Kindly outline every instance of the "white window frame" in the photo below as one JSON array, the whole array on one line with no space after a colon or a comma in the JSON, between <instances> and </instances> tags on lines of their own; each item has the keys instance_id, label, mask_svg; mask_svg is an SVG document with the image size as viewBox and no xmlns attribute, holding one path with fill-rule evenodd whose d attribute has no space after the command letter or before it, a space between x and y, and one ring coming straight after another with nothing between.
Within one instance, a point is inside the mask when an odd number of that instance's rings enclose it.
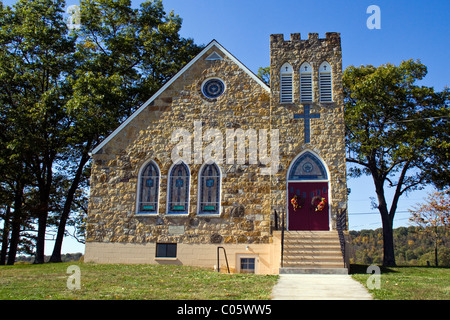
<instances>
[{"instance_id":1,"label":"white window frame","mask_svg":"<svg viewBox=\"0 0 450 320\"><path fill-rule=\"evenodd\" d=\"M191 187L190 189L191 181L191 172L189 167L186 162L182 161L184 160L180 160L175 163L173 163L169 169L167 177L167 181L166 202L166 215L171 216L185 216L189 215L190 199L190 195ZM189 179L187 197L187 207L185 211L181 212L170 212L169 208L170 206L169 199L170 201L170 193L171 184L170 180L171 174L175 166L176 166L180 164L183 163L187 168L187 172Z\"/></svg>"},{"instance_id":2,"label":"white window frame","mask_svg":"<svg viewBox=\"0 0 450 320\"><path fill-rule=\"evenodd\" d=\"M159 201L161 182L161 171L157 163L152 159L148 159L148 160L144 162L139 171L138 176L137 185L137 189L136 206L135 213L140 216L151 215L157 215L159 211ZM156 210L155 212L151 212L139 211L141 202L140 199L141 199L142 185L141 181L142 179L142 175L144 171L151 162L157 168L158 172L158 191L156 197Z\"/></svg>"},{"instance_id":3,"label":"white window frame","mask_svg":"<svg viewBox=\"0 0 450 320\"><path fill-rule=\"evenodd\" d=\"M333 102L333 92L332 69L330 64L326 61L323 61L319 68L319 96L320 102ZM326 96L324 92L324 91L326 91ZM326 85L328 87L323 87Z\"/></svg>"},{"instance_id":4,"label":"white window frame","mask_svg":"<svg viewBox=\"0 0 450 320\"><path fill-rule=\"evenodd\" d=\"M221 200L222 192L222 171L220 167L216 162L212 161L208 161L201 166L198 175L198 187L197 191L198 195L197 208L197 214L204 217L207 216L215 216L215 217L219 216L222 212ZM220 184L219 186L218 199L217 206L218 204L218 212L216 213L201 212L201 205L202 201L201 196L201 174L203 170L206 165L210 165L213 164L217 165L219 177L218 175L218 180Z\"/></svg>"},{"instance_id":5,"label":"white window frame","mask_svg":"<svg viewBox=\"0 0 450 320\"><path fill-rule=\"evenodd\" d=\"M304 62L301 66L299 71L300 77L300 102L310 103L313 102L314 98L313 81L313 71L312 66L308 62ZM309 90L305 90L305 85L306 81L308 85L306 89L308 89ZM305 67L307 67L307 70L305 70ZM309 98L305 99L305 96Z\"/></svg>"},{"instance_id":6,"label":"white window frame","mask_svg":"<svg viewBox=\"0 0 450 320\"><path fill-rule=\"evenodd\" d=\"M293 80L293 70L292 66L288 63L284 63L280 70L280 103L293 103L293 96L294 91ZM288 88L282 86L284 85L289 86L289 81L290 83L290 94Z\"/></svg>"},{"instance_id":7,"label":"white window frame","mask_svg":"<svg viewBox=\"0 0 450 320\"><path fill-rule=\"evenodd\" d=\"M255 270L254 274L258 274L259 268L259 255L255 254L237 254L236 257L236 269L238 273L241 273L241 259L255 259Z\"/></svg>"}]
</instances>

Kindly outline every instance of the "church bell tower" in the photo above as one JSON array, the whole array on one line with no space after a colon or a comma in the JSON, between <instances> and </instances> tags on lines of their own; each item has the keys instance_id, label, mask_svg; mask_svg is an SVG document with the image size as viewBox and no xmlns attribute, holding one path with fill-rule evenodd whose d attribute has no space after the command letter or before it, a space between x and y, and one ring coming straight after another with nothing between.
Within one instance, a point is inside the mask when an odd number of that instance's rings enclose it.
<instances>
[{"instance_id":1,"label":"church bell tower","mask_svg":"<svg viewBox=\"0 0 450 320\"><path fill-rule=\"evenodd\" d=\"M270 79L271 96L270 109L272 129L279 129L280 143L280 169L276 176L272 178L272 184L276 191L272 199L272 207L276 210L282 208L286 215L288 230L335 230L343 225L347 230L346 216L347 200L344 110L342 80L342 62L340 33L326 33L325 38L319 38L318 33L310 33L307 39L302 40L299 33L290 35L290 40L285 40L282 34L274 34L270 36Z\"/></svg>"}]
</instances>

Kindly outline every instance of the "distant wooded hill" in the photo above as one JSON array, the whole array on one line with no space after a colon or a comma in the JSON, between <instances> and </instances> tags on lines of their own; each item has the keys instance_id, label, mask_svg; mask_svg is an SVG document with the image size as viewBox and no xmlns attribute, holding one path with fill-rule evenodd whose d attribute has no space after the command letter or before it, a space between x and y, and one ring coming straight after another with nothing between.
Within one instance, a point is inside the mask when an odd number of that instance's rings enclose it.
<instances>
[{"instance_id":1,"label":"distant wooded hill","mask_svg":"<svg viewBox=\"0 0 450 320\"><path fill-rule=\"evenodd\" d=\"M409 265L426 266L428 260L430 265L434 266L434 243L429 233L425 233L422 228L412 226L410 227L401 227L394 229L394 244L396 261L397 265ZM353 256L350 261L351 263L362 264L382 264L383 254L383 237L382 228L372 230L349 231L352 238L353 252ZM441 238L438 244L438 258L439 266L450 266L450 229L444 230L443 227L440 231Z\"/></svg>"},{"instance_id":2,"label":"distant wooded hill","mask_svg":"<svg viewBox=\"0 0 450 320\"><path fill-rule=\"evenodd\" d=\"M71 253L63 254L61 255L62 261L63 262L79 261L83 256L83 254L78 252L79 253ZM16 263L14 264L22 264L33 263L35 259L35 257L30 255L24 256L26 255L21 255L16 258ZM47 263L50 258L50 256L45 256L45 263L46 261Z\"/></svg>"}]
</instances>

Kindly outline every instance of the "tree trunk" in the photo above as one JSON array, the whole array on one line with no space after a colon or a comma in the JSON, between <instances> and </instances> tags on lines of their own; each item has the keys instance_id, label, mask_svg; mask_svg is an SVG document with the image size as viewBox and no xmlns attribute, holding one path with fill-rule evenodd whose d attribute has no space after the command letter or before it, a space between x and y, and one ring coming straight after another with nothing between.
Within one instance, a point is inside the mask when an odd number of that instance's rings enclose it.
<instances>
[{"instance_id":1,"label":"tree trunk","mask_svg":"<svg viewBox=\"0 0 450 320\"><path fill-rule=\"evenodd\" d=\"M70 212L73 199L76 191L80 182L83 171L85 165L89 159L89 156L86 152L81 159L75 176L67 195L63 210L58 229L58 231L52 255L49 262L62 262L61 255L62 244L65 232L66 225Z\"/></svg>"},{"instance_id":2,"label":"tree trunk","mask_svg":"<svg viewBox=\"0 0 450 320\"><path fill-rule=\"evenodd\" d=\"M15 192L14 207L14 213L12 218L11 229L11 236L8 255L7 265L14 265L18 246L20 238L20 230L22 222L22 205L23 191L23 187L19 181L17 184L17 188Z\"/></svg>"},{"instance_id":3,"label":"tree trunk","mask_svg":"<svg viewBox=\"0 0 450 320\"><path fill-rule=\"evenodd\" d=\"M438 266L438 252L437 243L435 243L435 264L437 268Z\"/></svg>"},{"instance_id":4,"label":"tree trunk","mask_svg":"<svg viewBox=\"0 0 450 320\"><path fill-rule=\"evenodd\" d=\"M8 205L5 214L3 231L2 240L2 246L0 254L0 265L5 265L6 261L7 252L8 246L8 241L10 233L11 221L10 222L11 214L11 209Z\"/></svg>"},{"instance_id":5,"label":"tree trunk","mask_svg":"<svg viewBox=\"0 0 450 320\"><path fill-rule=\"evenodd\" d=\"M15 208L15 213L13 218L12 227L11 237L10 241L9 250L8 254L7 265L14 265L17 252L18 244L19 244L20 234L21 221L20 217L16 216L16 210Z\"/></svg>"},{"instance_id":6,"label":"tree trunk","mask_svg":"<svg viewBox=\"0 0 450 320\"><path fill-rule=\"evenodd\" d=\"M395 260L393 234L393 219L395 211L396 203L393 202L394 212L390 215L387 208L387 204L385 199L383 181L378 175L376 169L372 170L372 174L378 199L378 208L380 212L382 221L383 233L383 266L390 267L396 266Z\"/></svg>"},{"instance_id":7,"label":"tree trunk","mask_svg":"<svg viewBox=\"0 0 450 320\"><path fill-rule=\"evenodd\" d=\"M435 227L435 232L434 239L435 249L434 247L435 255L435 266L438 267L438 229L436 225Z\"/></svg>"},{"instance_id":8,"label":"tree trunk","mask_svg":"<svg viewBox=\"0 0 450 320\"><path fill-rule=\"evenodd\" d=\"M390 267L394 267L396 266L394 250L393 231L393 225L391 220L387 214L382 214L383 236L383 266Z\"/></svg>"},{"instance_id":9,"label":"tree trunk","mask_svg":"<svg viewBox=\"0 0 450 320\"><path fill-rule=\"evenodd\" d=\"M43 212L40 212L38 220L38 232L36 244L36 254L34 264L41 264L45 263L45 257L44 253L45 241L46 228L47 224L48 210L44 210Z\"/></svg>"},{"instance_id":10,"label":"tree trunk","mask_svg":"<svg viewBox=\"0 0 450 320\"><path fill-rule=\"evenodd\" d=\"M49 206L50 196L53 178L53 173L52 171L54 155L49 155L44 162L42 167L46 169L43 172L42 176L39 180L39 204L37 209L38 223L38 231L36 245L36 254L34 264L41 264L45 263L45 257L44 253L47 222L49 211Z\"/></svg>"}]
</instances>

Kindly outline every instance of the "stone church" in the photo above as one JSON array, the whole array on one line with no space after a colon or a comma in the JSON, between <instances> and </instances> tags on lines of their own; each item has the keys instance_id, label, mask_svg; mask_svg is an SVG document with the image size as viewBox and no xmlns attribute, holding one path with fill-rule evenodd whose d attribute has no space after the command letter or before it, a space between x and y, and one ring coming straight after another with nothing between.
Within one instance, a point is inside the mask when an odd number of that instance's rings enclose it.
<instances>
[{"instance_id":1,"label":"stone church","mask_svg":"<svg viewBox=\"0 0 450 320\"><path fill-rule=\"evenodd\" d=\"M341 46L340 33L326 33L325 39L311 32L305 40L296 32L287 40L280 34L270 35L270 87L266 84L220 44L214 40L100 144L92 152L92 170L85 254L85 262L195 265L233 272L249 272L263 274L306 272L346 273L347 199Z\"/></svg>"}]
</instances>

